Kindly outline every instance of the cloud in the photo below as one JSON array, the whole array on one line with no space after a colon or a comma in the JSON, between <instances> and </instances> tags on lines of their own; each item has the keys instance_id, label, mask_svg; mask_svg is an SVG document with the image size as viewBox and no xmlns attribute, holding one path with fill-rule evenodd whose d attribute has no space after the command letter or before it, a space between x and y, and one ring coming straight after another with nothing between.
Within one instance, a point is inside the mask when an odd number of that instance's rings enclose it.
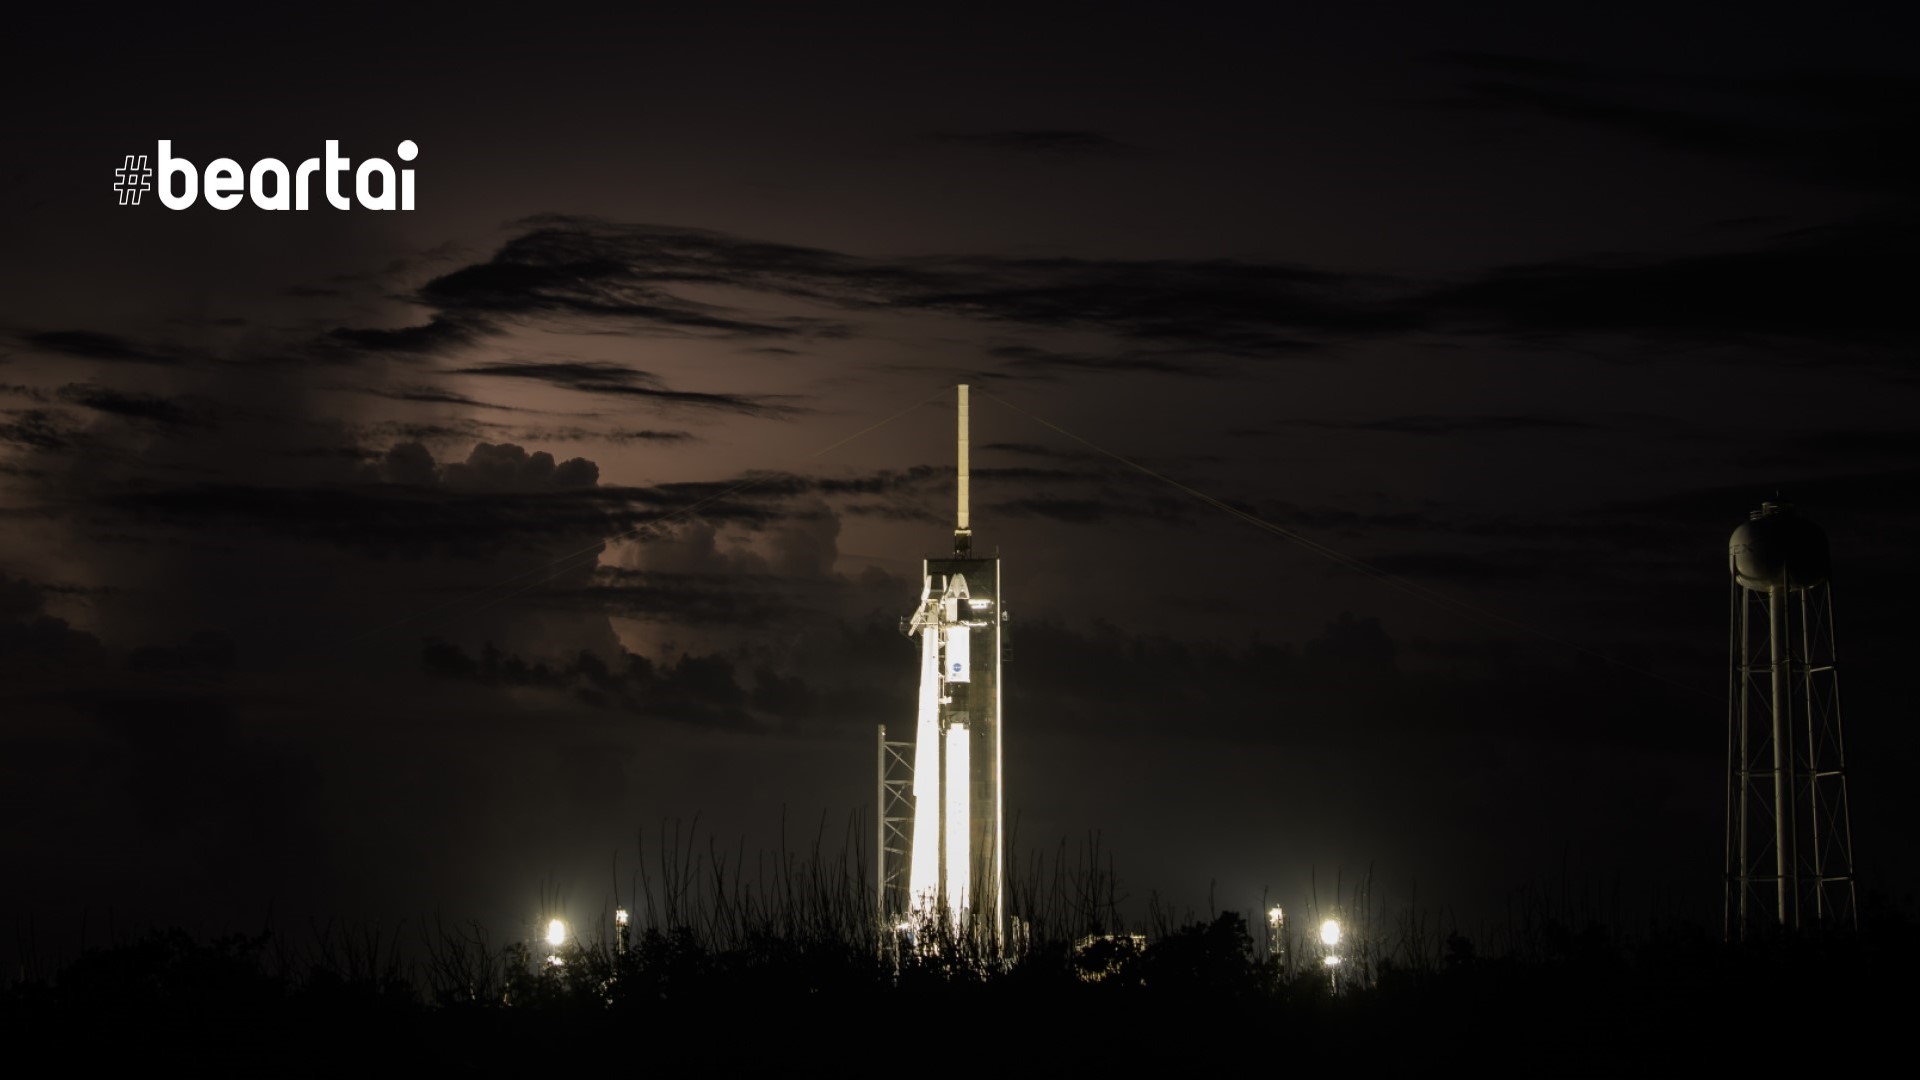
<instances>
[{"instance_id":1,"label":"cloud","mask_svg":"<svg viewBox=\"0 0 1920 1080\"><path fill-rule=\"evenodd\" d=\"M118 390L95 384L67 384L58 391L58 398L97 412L174 427L207 426L205 421L176 401L151 394Z\"/></svg>"},{"instance_id":2,"label":"cloud","mask_svg":"<svg viewBox=\"0 0 1920 1080\"><path fill-rule=\"evenodd\" d=\"M490 403L449 391L428 386L413 386L361 388L361 392L392 400L431 404L449 404L511 412L531 411L519 407Z\"/></svg>"},{"instance_id":3,"label":"cloud","mask_svg":"<svg viewBox=\"0 0 1920 1080\"><path fill-rule=\"evenodd\" d=\"M695 553L706 557L708 570L697 572L604 568L584 597L606 612L631 618L689 626L715 625L762 626L787 619L797 611L776 587L750 588L760 583L751 569L741 570L729 566L711 545ZM714 535L710 526L697 526L689 530L697 535L695 544ZM686 556L676 551L659 560L669 565Z\"/></svg>"},{"instance_id":4,"label":"cloud","mask_svg":"<svg viewBox=\"0 0 1920 1080\"><path fill-rule=\"evenodd\" d=\"M341 486L259 486L216 483L101 496L100 507L149 530L166 527L196 532L240 527L293 540L323 542L373 553L383 551L423 554L433 551L472 557L521 541L542 540L604 530L608 521L597 500L565 492L494 494L487 498L463 497L456 492Z\"/></svg>"},{"instance_id":5,"label":"cloud","mask_svg":"<svg viewBox=\"0 0 1920 1080\"><path fill-rule=\"evenodd\" d=\"M1878 191L1910 202L1920 177L1920 111L1911 104L1920 98L1920 78L1807 70L1738 77L1677 76L1654 71L1612 72L1551 60L1489 53L1450 53L1437 58L1484 76L1460 84L1465 97L1453 104L1480 109L1531 114L1562 122L1615 131L1661 147L1765 166L1820 184Z\"/></svg>"},{"instance_id":6,"label":"cloud","mask_svg":"<svg viewBox=\"0 0 1920 1080\"><path fill-rule=\"evenodd\" d=\"M370 351L410 354L439 354L472 344L489 328L479 322L462 322L436 316L425 324L396 328L336 329L331 332L332 339L339 343Z\"/></svg>"},{"instance_id":7,"label":"cloud","mask_svg":"<svg viewBox=\"0 0 1920 1080\"><path fill-rule=\"evenodd\" d=\"M0 570L0 620L21 620L38 614L42 605L43 590L37 583L13 577Z\"/></svg>"},{"instance_id":8,"label":"cloud","mask_svg":"<svg viewBox=\"0 0 1920 1080\"><path fill-rule=\"evenodd\" d=\"M179 356L163 351L155 351L139 346L120 336L100 332L81 330L29 332L19 339L33 349L92 360L119 363L170 365L182 363Z\"/></svg>"},{"instance_id":9,"label":"cloud","mask_svg":"<svg viewBox=\"0 0 1920 1080\"><path fill-rule=\"evenodd\" d=\"M365 425L361 430L361 438L374 442L398 440L419 442L434 441L457 442L472 442L487 441L506 429L500 425L467 418L460 418L446 422L394 421Z\"/></svg>"},{"instance_id":10,"label":"cloud","mask_svg":"<svg viewBox=\"0 0 1920 1080\"><path fill-rule=\"evenodd\" d=\"M95 678L108 662L106 649L95 635L75 628L67 621L45 613L44 606L49 590L47 586L0 571L0 671L16 691L31 689L46 683L62 685L57 681L79 670Z\"/></svg>"},{"instance_id":11,"label":"cloud","mask_svg":"<svg viewBox=\"0 0 1920 1080\"><path fill-rule=\"evenodd\" d=\"M418 298L444 313L486 321L509 316L568 315L620 321L656 329L734 337L784 337L807 333L834 333L837 327L820 321L794 317L746 318L721 306L678 296L664 287L669 283L715 283L713 278L687 262L708 246L707 235L693 230L623 228L570 219L534 219L534 227L509 241L486 262L468 265L425 283ZM766 252L774 245L758 245Z\"/></svg>"},{"instance_id":12,"label":"cloud","mask_svg":"<svg viewBox=\"0 0 1920 1080\"><path fill-rule=\"evenodd\" d=\"M1096 524L1116 519L1145 517L1158 518L1162 516L1153 506L1132 500L1031 496L994 502L988 509L988 514L1010 518L1038 517L1071 524Z\"/></svg>"},{"instance_id":13,"label":"cloud","mask_svg":"<svg viewBox=\"0 0 1920 1080\"><path fill-rule=\"evenodd\" d=\"M517 437L536 442L572 442L595 441L612 443L618 445L647 444L667 444L697 441L697 437L690 432L678 430L634 429L615 429L599 430L580 427L562 427L558 428L533 428L521 429L516 432Z\"/></svg>"},{"instance_id":14,"label":"cloud","mask_svg":"<svg viewBox=\"0 0 1920 1080\"><path fill-rule=\"evenodd\" d=\"M1308 347L1310 335L1369 335L1410 327L1404 314L1369 302L1369 284L1355 278L1288 265L1237 261L1030 259L974 257L947 261L943 274L929 280L903 280L890 305L969 317L990 323L1012 323L1065 330L1102 329L1135 344L1160 349L1175 345L1241 358L1290 355Z\"/></svg>"},{"instance_id":15,"label":"cloud","mask_svg":"<svg viewBox=\"0 0 1920 1080\"><path fill-rule=\"evenodd\" d=\"M378 451L328 449L310 475L183 483L173 476L68 491L56 511L87 536L116 543L171 548L184 537L218 536L222 545L293 545L275 560L312 558L291 553L318 545L360 558L458 560L467 565L413 574L412 586L424 588L443 577L484 584L492 580L471 563L498 563L515 575L560 559L529 590L579 606L602 546L616 538L641 538L660 553L671 551L697 528L728 529L755 539L759 571L790 576L824 575L832 566L839 520L827 501L859 500L909 517L925 494L951 488L953 470L925 467L826 477L767 472L720 480L628 486L600 484L598 464L583 457L565 458L510 443L477 442L465 456L443 460L420 441L405 440ZM599 595L611 604L630 605L635 598L604 590ZM646 433L644 441L678 441L666 433Z\"/></svg>"},{"instance_id":16,"label":"cloud","mask_svg":"<svg viewBox=\"0 0 1920 1080\"><path fill-rule=\"evenodd\" d=\"M648 499L664 505L688 505L733 493L730 497L743 501L771 498L787 498L807 494L836 495L888 495L950 490L955 476L953 467L920 465L900 469L886 468L859 475L845 476L813 476L773 471L754 472L731 480L671 482L648 489L620 489L628 492L645 493Z\"/></svg>"},{"instance_id":17,"label":"cloud","mask_svg":"<svg viewBox=\"0 0 1920 1080\"><path fill-rule=\"evenodd\" d=\"M569 362L501 362L456 369L453 374L540 381L559 388L586 394L647 399L658 403L765 417L791 415L799 408L761 395L692 392L669 389L652 373L603 361L573 361Z\"/></svg>"},{"instance_id":18,"label":"cloud","mask_svg":"<svg viewBox=\"0 0 1920 1080\"><path fill-rule=\"evenodd\" d=\"M1424 284L1324 271L1298 265L1234 260L1032 258L973 254L883 258L757 240L711 231L551 215L521 222L522 231L491 257L423 285L415 299L437 312L426 325L401 330L341 331L335 337L371 348L447 353L530 313L554 316L568 329L621 329L634 318L735 337L851 334L846 316L915 314L962 318L996 333L1008 328L1111 337L1111 347L1062 349L1031 341L982 344L1008 378L1106 371L1212 379L1234 373L1232 361L1297 357L1345 342L1424 333L1498 334L1531 339L1553 334L1622 334L1749 346L1816 338L1876 349L1912 341L1897 287L1920 229L1905 218L1885 216L1775 236L1742 249L1666 255L1599 254L1497 268L1450 282ZM760 396L686 391L664 385L654 373L601 361L493 361L454 369L458 375L534 380L580 393L764 416L782 415L796 406ZM771 315L757 308L791 312L798 305L822 316ZM697 289L706 298L696 302L679 293Z\"/></svg>"},{"instance_id":19,"label":"cloud","mask_svg":"<svg viewBox=\"0 0 1920 1080\"><path fill-rule=\"evenodd\" d=\"M1292 426L1347 430L1362 430L1425 436L1452 436L1466 434L1532 433L1550 431L1585 430L1595 427L1592 423L1559 416L1506 414L1500 415L1459 416L1409 415L1366 421L1343 422L1323 421L1295 421Z\"/></svg>"},{"instance_id":20,"label":"cloud","mask_svg":"<svg viewBox=\"0 0 1920 1080\"><path fill-rule=\"evenodd\" d=\"M1709 751L1717 747L1711 733L1695 740L1689 733L1709 730L1675 722L1664 734L1648 720L1654 714L1678 721L1691 715L1698 702L1664 684L1638 675L1606 680L1591 699L1566 700L1564 681L1592 659L1537 643L1494 640L1457 645L1450 670L1403 662L1410 649L1374 618L1344 614L1298 645L1256 641L1230 646L1184 641L1156 634L1132 634L1106 623L1079 629L1054 620L1018 623L1009 633L1020 676L1007 682L1008 715L1024 717L1035 734L1071 734L1089 738L1136 736L1225 741L1238 745L1336 746L1364 754L1381 739L1413 739L1448 758L1473 757L1491 737L1531 743L1603 743L1647 748L1682 744ZM1621 715L1641 715L1635 726L1607 722ZM1609 713L1629 700L1642 712Z\"/></svg>"},{"instance_id":21,"label":"cloud","mask_svg":"<svg viewBox=\"0 0 1920 1080\"><path fill-rule=\"evenodd\" d=\"M438 463L420 443L400 443L361 470L327 483L260 483L211 482L182 485L140 485L97 492L77 514L103 528L133 527L148 543L162 541L159 528L237 538L237 531L302 543L317 542L368 553L422 554L437 552L471 558L490 557L531 544L537 547L568 541L584 544L617 529L619 500L598 487L598 466L582 457L558 462L549 452L529 452L518 445L479 443L464 460Z\"/></svg>"},{"instance_id":22,"label":"cloud","mask_svg":"<svg viewBox=\"0 0 1920 1080\"><path fill-rule=\"evenodd\" d=\"M877 258L745 238L712 231L547 214L521 223L523 231L486 259L422 285L416 297L445 327L416 327L422 349L460 346L473 333L492 333L505 318L556 317L620 330L627 327L745 338L846 335L846 313L920 312L1040 328L1108 331L1131 343L1104 364L1190 374L1203 372L1174 354L1188 349L1239 356L1270 356L1312 347L1311 336L1379 333L1409 326L1405 315L1370 301L1380 282L1291 265L1223 260L1098 260L971 255ZM681 295L688 288L722 287L790 309L797 302L839 313L831 317L778 315ZM414 347L406 331L353 332L348 339L371 346ZM1009 357L1040 365L1075 366L1076 354L1033 353ZM626 382L595 382L600 391Z\"/></svg>"},{"instance_id":23,"label":"cloud","mask_svg":"<svg viewBox=\"0 0 1920 1080\"><path fill-rule=\"evenodd\" d=\"M598 485L598 466L583 457L558 462L546 451L530 453L520 446L482 443L473 448L465 462L448 463L441 467L440 476L446 487L458 490L497 492L533 492L590 489Z\"/></svg>"},{"instance_id":24,"label":"cloud","mask_svg":"<svg viewBox=\"0 0 1920 1080\"><path fill-rule=\"evenodd\" d=\"M978 451L989 451L1013 455L1051 459L1081 460L1089 457L1084 452L1072 451L1030 443L994 442L990 443L975 444Z\"/></svg>"},{"instance_id":25,"label":"cloud","mask_svg":"<svg viewBox=\"0 0 1920 1080\"><path fill-rule=\"evenodd\" d=\"M1665 257L1598 257L1498 268L1473 280L1436 289L1410 300L1437 322L1445 321L1464 330L1511 334L1608 333L1752 344L1797 339L1871 347L1912 345L1916 340L1914 323L1906 316L1904 278L1920 229L1904 217L1864 220L1783 236L1770 246L1735 251Z\"/></svg>"},{"instance_id":26,"label":"cloud","mask_svg":"<svg viewBox=\"0 0 1920 1080\"><path fill-rule=\"evenodd\" d=\"M33 408L0 412L0 417L12 417L0 420L0 442L38 450L56 450L63 449L83 438L82 434L65 423L65 414L53 410Z\"/></svg>"},{"instance_id":27,"label":"cloud","mask_svg":"<svg viewBox=\"0 0 1920 1080\"><path fill-rule=\"evenodd\" d=\"M1194 357L1134 351L1105 354L1067 353L1024 345L1005 345L990 349L990 355L1005 361L1004 367L1017 370L1038 371L1058 370L1087 372L1098 371L1126 371L1203 378L1215 378L1225 374L1219 366ZM1314 348L1311 343L1301 342L1299 348Z\"/></svg>"},{"instance_id":28,"label":"cloud","mask_svg":"<svg viewBox=\"0 0 1920 1080\"><path fill-rule=\"evenodd\" d=\"M717 654L683 655L670 662L657 662L645 656L623 651L613 664L588 651L559 664L525 660L486 644L475 657L452 643L432 639L423 646L421 662L428 674L500 688L540 690L563 694L592 707L616 709L655 719L709 728L771 730L790 727L814 713L814 697L805 680L782 676L762 667L743 677L736 659Z\"/></svg>"}]
</instances>

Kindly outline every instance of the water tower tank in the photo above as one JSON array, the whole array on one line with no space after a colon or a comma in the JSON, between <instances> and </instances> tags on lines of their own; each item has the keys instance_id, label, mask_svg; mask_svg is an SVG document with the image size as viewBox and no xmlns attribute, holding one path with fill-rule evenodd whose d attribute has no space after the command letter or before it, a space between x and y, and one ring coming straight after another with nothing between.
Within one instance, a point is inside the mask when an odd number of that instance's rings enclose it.
<instances>
[{"instance_id":1,"label":"water tower tank","mask_svg":"<svg viewBox=\"0 0 1920 1080\"><path fill-rule=\"evenodd\" d=\"M1732 533L1729 544L1729 570L1741 586L1751 590L1762 591L1781 586L1791 589L1803 589L1821 584L1827 579L1830 567L1828 543L1824 532L1788 503L1767 502Z\"/></svg>"}]
</instances>

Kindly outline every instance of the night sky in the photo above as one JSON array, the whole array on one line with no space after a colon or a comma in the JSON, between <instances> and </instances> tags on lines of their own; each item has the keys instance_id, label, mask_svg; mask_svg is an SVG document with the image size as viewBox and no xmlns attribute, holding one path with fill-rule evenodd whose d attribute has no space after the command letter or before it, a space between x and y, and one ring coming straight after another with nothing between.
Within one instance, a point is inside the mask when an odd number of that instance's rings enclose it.
<instances>
[{"instance_id":1,"label":"night sky","mask_svg":"<svg viewBox=\"0 0 1920 1080\"><path fill-rule=\"evenodd\" d=\"M1912 254L1920 233L1920 82L1897 8L1382 4L899 10L644 4L498 21L481 14L36 15L7 32L0 228L0 910L9 948L140 920L218 930L312 918L389 921L436 911L519 934L553 906L590 918L676 819L731 853L868 841L875 724L910 724L918 653L897 625L918 599L919 560L951 543L953 383L974 385L974 545L1005 557L1007 801L1014 865L1100 838L1130 908L1296 906L1372 872L1375 898L1447 911L1471 933L1527 887L1594 893L1627 921L1674 914L1718 925L1725 783L1727 533L1777 491L1830 533L1862 900L1915 887L1911 771L1920 486ZM415 211L118 205L112 170L164 139L189 160L384 156L417 142ZM1028 414L1382 572L1360 573L1101 456Z\"/></svg>"}]
</instances>

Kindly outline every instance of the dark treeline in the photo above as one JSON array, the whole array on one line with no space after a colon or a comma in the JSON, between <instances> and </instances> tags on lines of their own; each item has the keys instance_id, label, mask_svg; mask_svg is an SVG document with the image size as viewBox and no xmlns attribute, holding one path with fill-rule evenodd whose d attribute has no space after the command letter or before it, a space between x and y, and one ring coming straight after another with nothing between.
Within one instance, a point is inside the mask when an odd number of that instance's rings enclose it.
<instances>
[{"instance_id":1,"label":"dark treeline","mask_svg":"<svg viewBox=\"0 0 1920 1080\"><path fill-rule=\"evenodd\" d=\"M84 952L46 972L23 972L0 996L0 1023L80 1061L177 1059L274 1073L393 1061L443 1071L568 1066L637 1051L643 1063L731 1070L746 1062L894 1067L946 1073L1000 1059L1008 1067L1309 1061L1372 1070L1454 1064L1505 1071L1558 1072L1701 1064L1812 1064L1892 1039L1883 1011L1920 961L1920 930L1910 915L1872 904L1862 931L1809 934L1727 948L1715 927L1654 923L1628 933L1538 895L1521 904L1497 943L1477 942L1416 912L1356 918L1336 983L1310 934L1274 940L1237 911L1178 918L1156 905L1139 929L1121 923L1112 873L1095 846L1026 864L1009 897L1024 926L1002 958L963 936L877 926L859 857L782 856L754 872L676 835L636 887L632 925L550 947L541 941L493 940L482 927L431 920L398 930L318 928L201 938L176 930L147 930Z\"/></svg>"}]
</instances>

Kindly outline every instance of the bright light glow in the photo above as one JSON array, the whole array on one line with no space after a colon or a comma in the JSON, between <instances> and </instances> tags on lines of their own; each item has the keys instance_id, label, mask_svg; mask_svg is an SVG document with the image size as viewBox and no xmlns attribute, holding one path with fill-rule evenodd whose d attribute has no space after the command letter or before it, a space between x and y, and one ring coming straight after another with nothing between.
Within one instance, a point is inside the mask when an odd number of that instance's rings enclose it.
<instances>
[{"instance_id":1,"label":"bright light glow","mask_svg":"<svg viewBox=\"0 0 1920 1080\"><path fill-rule=\"evenodd\" d=\"M1278 927L1282 922L1284 917L1282 908L1279 906L1275 906L1268 911L1267 915L1270 925Z\"/></svg>"},{"instance_id":2,"label":"bright light glow","mask_svg":"<svg viewBox=\"0 0 1920 1080\"><path fill-rule=\"evenodd\" d=\"M1337 967L1343 962L1339 956L1331 955L1324 958L1323 964L1328 967Z\"/></svg>"},{"instance_id":3,"label":"bright light glow","mask_svg":"<svg viewBox=\"0 0 1920 1080\"><path fill-rule=\"evenodd\" d=\"M622 908L616 910L614 917L615 925L621 927L625 927L629 925L630 919L630 914L626 909Z\"/></svg>"},{"instance_id":4,"label":"bright light glow","mask_svg":"<svg viewBox=\"0 0 1920 1080\"><path fill-rule=\"evenodd\" d=\"M966 724L954 723L948 728L946 750L946 844L947 902L956 924L969 903L970 873L970 751L969 732Z\"/></svg>"},{"instance_id":5,"label":"bright light glow","mask_svg":"<svg viewBox=\"0 0 1920 1080\"><path fill-rule=\"evenodd\" d=\"M1342 930L1338 921L1334 919L1326 919L1320 929L1320 938L1323 944L1330 947L1338 945L1342 935Z\"/></svg>"},{"instance_id":6,"label":"bright light glow","mask_svg":"<svg viewBox=\"0 0 1920 1080\"><path fill-rule=\"evenodd\" d=\"M936 905L939 884L940 750L938 719L940 682L938 630L931 626L923 626L920 631L922 639L922 660L913 775L914 813L909 871L909 902L911 911L928 912Z\"/></svg>"},{"instance_id":7,"label":"bright light glow","mask_svg":"<svg viewBox=\"0 0 1920 1080\"><path fill-rule=\"evenodd\" d=\"M552 947L557 948L565 944L567 937L567 927L562 920L556 918L549 921L546 933L546 942Z\"/></svg>"}]
</instances>

